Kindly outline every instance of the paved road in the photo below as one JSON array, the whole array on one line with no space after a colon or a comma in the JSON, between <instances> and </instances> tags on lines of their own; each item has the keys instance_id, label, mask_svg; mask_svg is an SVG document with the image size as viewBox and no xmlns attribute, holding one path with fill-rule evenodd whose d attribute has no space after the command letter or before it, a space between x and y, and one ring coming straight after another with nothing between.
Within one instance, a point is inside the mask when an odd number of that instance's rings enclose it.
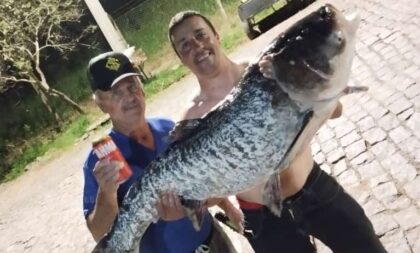
<instances>
[{"instance_id":1,"label":"paved road","mask_svg":"<svg viewBox=\"0 0 420 253\"><path fill-rule=\"evenodd\" d=\"M351 95L343 98L344 114L341 118L328 122L319 132L313 143L313 151L316 161L322 164L322 168L336 177L341 184L361 203L386 247L391 253L409 253L420 252L420 164L420 39L420 5L419 1L364 0L336 2L345 11L356 10L362 17L356 48L351 84L369 86L369 91L363 94ZM81 209L81 189L83 182L81 168L92 136L64 152L50 154L28 167L28 172L17 180L0 186L0 252L89 252L94 243L85 227ZM188 76L181 82L169 88L149 106L148 114L169 116L177 119L188 98L196 89L193 76ZM276 34L294 20L279 25L253 42L244 44L231 55L235 59L246 58L254 55ZM232 236L242 252L249 252L247 245L236 235ZM320 253L331 252L320 244Z\"/></svg>"}]
</instances>

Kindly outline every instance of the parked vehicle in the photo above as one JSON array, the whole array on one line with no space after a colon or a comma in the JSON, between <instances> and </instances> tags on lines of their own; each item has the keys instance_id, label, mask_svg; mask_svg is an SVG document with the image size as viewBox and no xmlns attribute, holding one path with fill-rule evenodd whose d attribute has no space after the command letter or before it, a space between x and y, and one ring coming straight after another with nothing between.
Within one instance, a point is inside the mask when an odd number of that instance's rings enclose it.
<instances>
[{"instance_id":1,"label":"parked vehicle","mask_svg":"<svg viewBox=\"0 0 420 253\"><path fill-rule=\"evenodd\" d=\"M275 26L277 24L289 18L315 1L316 0L241 0L242 3L238 6L238 13L245 32L249 39L253 39Z\"/></svg>"}]
</instances>

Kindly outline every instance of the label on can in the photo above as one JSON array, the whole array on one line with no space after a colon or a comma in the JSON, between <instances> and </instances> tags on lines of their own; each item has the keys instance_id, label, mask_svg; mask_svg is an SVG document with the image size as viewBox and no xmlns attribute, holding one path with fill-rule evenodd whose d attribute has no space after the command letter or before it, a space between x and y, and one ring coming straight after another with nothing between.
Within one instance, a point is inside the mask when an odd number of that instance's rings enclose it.
<instances>
[{"instance_id":1,"label":"label on can","mask_svg":"<svg viewBox=\"0 0 420 253\"><path fill-rule=\"evenodd\" d=\"M110 136L105 136L95 141L92 144L94 152L100 160L108 159L111 161L116 161L119 167L119 176L117 180L118 183L123 183L132 175L132 171L125 159L122 155L120 151Z\"/></svg>"}]
</instances>

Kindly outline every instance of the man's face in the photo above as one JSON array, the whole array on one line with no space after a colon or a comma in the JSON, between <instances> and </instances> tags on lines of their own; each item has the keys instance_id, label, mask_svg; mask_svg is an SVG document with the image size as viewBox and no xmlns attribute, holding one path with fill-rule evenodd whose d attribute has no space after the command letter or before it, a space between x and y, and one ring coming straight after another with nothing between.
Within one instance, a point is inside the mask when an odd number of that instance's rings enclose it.
<instances>
[{"instance_id":1,"label":"man's face","mask_svg":"<svg viewBox=\"0 0 420 253\"><path fill-rule=\"evenodd\" d=\"M109 91L101 91L99 90L95 92L97 98L97 102L99 106L104 112L109 114L114 123L127 123L136 121L140 119L144 119L145 113L145 100L143 92L141 87L141 83L138 77L134 76L130 76L121 80Z\"/></svg>"},{"instance_id":2,"label":"man's face","mask_svg":"<svg viewBox=\"0 0 420 253\"><path fill-rule=\"evenodd\" d=\"M182 62L185 65L193 71L197 75L211 75L219 66L219 62L221 53L219 37L218 35L213 33L211 29L201 17L197 16L191 16L175 27L171 36L172 40Z\"/></svg>"}]
</instances>

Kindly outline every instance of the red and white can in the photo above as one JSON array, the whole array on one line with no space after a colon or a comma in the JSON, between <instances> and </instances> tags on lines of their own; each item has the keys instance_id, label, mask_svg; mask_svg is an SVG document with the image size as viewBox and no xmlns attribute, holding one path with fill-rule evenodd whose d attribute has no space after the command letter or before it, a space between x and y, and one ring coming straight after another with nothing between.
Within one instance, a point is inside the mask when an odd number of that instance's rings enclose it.
<instances>
[{"instance_id":1,"label":"red and white can","mask_svg":"<svg viewBox=\"0 0 420 253\"><path fill-rule=\"evenodd\" d=\"M110 136L105 136L93 142L92 143L93 150L100 160L108 159L111 161L117 161L119 168L119 176L117 180L118 183L123 183L132 175L132 171L127 162L114 142Z\"/></svg>"}]
</instances>

